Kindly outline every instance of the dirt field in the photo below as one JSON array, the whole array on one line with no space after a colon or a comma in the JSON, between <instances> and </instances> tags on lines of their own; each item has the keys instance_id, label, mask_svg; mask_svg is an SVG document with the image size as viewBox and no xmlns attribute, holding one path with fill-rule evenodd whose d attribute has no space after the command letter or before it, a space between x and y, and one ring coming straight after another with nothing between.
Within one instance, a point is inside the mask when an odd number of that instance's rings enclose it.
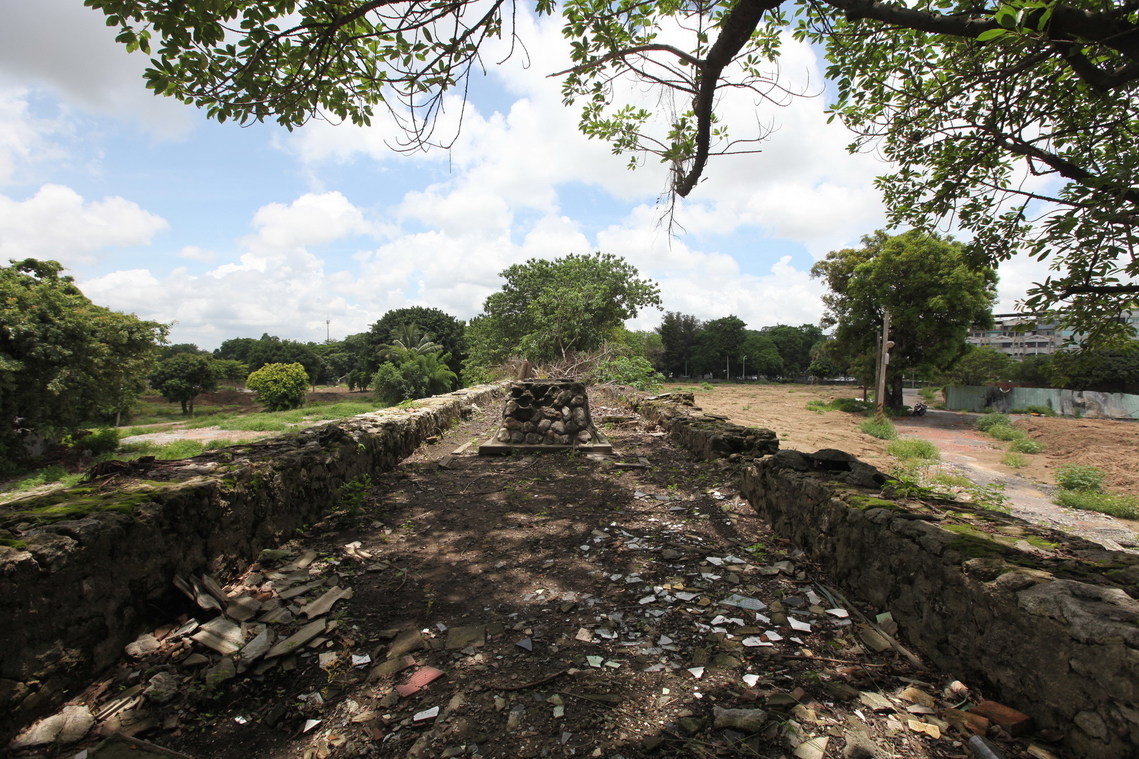
<instances>
[{"instance_id":1,"label":"dirt field","mask_svg":"<svg viewBox=\"0 0 1139 759\"><path fill-rule=\"evenodd\" d=\"M946 417L960 419L960 430L968 429L977 414L943 412L925 417L894 420L902 434L930 439L938 445L964 445L980 465L1012 477L1018 476L1052 487L1056 468L1067 463L1094 465L1106 471L1105 485L1113 490L1139 495L1139 422L1019 416L1015 423L1048 447L1044 453L1025 457L1029 465L1016 471L1000 463L1007 444L977 436L985 445L976 444L970 439L955 442L939 439L936 430L947 428ZM738 423L768 428L778 432L782 447L812 452L821 448L836 448L850 453L885 470L895 463L886 452L886 443L858 431L861 417L836 411L817 413L805 407L812 398L827 401L841 397L860 397L858 388L827 386L781 385L717 385L713 391L696 391L696 404L708 412L723 415ZM693 386L673 385L668 388Z\"/></svg>"}]
</instances>

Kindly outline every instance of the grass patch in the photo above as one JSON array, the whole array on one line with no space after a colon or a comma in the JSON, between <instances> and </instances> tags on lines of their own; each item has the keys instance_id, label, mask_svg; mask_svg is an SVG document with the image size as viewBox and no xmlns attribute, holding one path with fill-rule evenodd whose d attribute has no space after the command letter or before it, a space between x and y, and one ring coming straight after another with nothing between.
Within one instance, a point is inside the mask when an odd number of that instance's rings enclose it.
<instances>
[{"instance_id":1,"label":"grass patch","mask_svg":"<svg viewBox=\"0 0 1139 759\"><path fill-rule=\"evenodd\" d=\"M1049 406L1035 405L1031 405L1023 408L1010 409L1008 413L1011 414L1033 414L1045 416L1056 416L1056 412Z\"/></svg>"},{"instance_id":2,"label":"grass patch","mask_svg":"<svg viewBox=\"0 0 1139 759\"><path fill-rule=\"evenodd\" d=\"M891 441L887 447L887 452L897 458L907 460L935 461L940 459L940 451L932 442L922 439L910 438Z\"/></svg>"},{"instance_id":3,"label":"grass patch","mask_svg":"<svg viewBox=\"0 0 1139 759\"><path fill-rule=\"evenodd\" d=\"M1055 502L1059 505L1064 507L1098 512L1122 518L1133 519L1139 518L1139 498L1129 495L1083 490L1062 490L1055 496Z\"/></svg>"},{"instance_id":4,"label":"grass patch","mask_svg":"<svg viewBox=\"0 0 1139 759\"><path fill-rule=\"evenodd\" d=\"M974 482L962 475L945 471L939 471L932 479L932 483L936 486L947 488L967 488L973 486Z\"/></svg>"},{"instance_id":5,"label":"grass patch","mask_svg":"<svg viewBox=\"0 0 1139 759\"><path fill-rule=\"evenodd\" d=\"M1056 477L1057 483L1062 489L1069 490L1091 492L1103 492L1104 471L1097 467L1084 465L1069 464L1061 466L1057 470Z\"/></svg>"},{"instance_id":6,"label":"grass patch","mask_svg":"<svg viewBox=\"0 0 1139 759\"><path fill-rule=\"evenodd\" d=\"M181 440L162 445L146 442L130 444L122 446L117 457L123 460L133 460L145 456L153 456L159 460L175 460L189 458L199 455L205 451L205 446L199 441Z\"/></svg>"},{"instance_id":7,"label":"grass patch","mask_svg":"<svg viewBox=\"0 0 1139 759\"><path fill-rule=\"evenodd\" d=\"M814 399L807 402L806 408L817 413L823 413L829 411L840 411L848 413L865 413L871 408L871 404L855 398L836 398L828 402L818 399Z\"/></svg>"},{"instance_id":8,"label":"grass patch","mask_svg":"<svg viewBox=\"0 0 1139 759\"><path fill-rule=\"evenodd\" d=\"M876 438L886 440L896 440L898 436L894 425L887 418L871 418L863 422L860 426L860 430L864 433Z\"/></svg>"},{"instance_id":9,"label":"grass patch","mask_svg":"<svg viewBox=\"0 0 1139 759\"><path fill-rule=\"evenodd\" d=\"M53 465L31 473L19 480L10 483L0 488L0 492L22 492L51 484L60 484L69 487L78 483L83 475L69 473L61 466Z\"/></svg>"},{"instance_id":10,"label":"grass patch","mask_svg":"<svg viewBox=\"0 0 1139 759\"><path fill-rule=\"evenodd\" d=\"M1003 455L1002 462L1005 465L1015 469L1023 468L1027 463L1025 456L1020 453L1013 451L1010 446L1010 450Z\"/></svg>"},{"instance_id":11,"label":"grass patch","mask_svg":"<svg viewBox=\"0 0 1139 759\"><path fill-rule=\"evenodd\" d=\"M987 413L979 418L975 423L975 427L983 432L988 432L991 427L999 425L1011 426L1012 423L1010 417L1004 414L994 413Z\"/></svg>"},{"instance_id":12,"label":"grass patch","mask_svg":"<svg viewBox=\"0 0 1139 759\"><path fill-rule=\"evenodd\" d=\"M998 440L1009 441L1024 439L1027 435L1024 431L1009 424L993 424L985 432L990 436Z\"/></svg>"},{"instance_id":13,"label":"grass patch","mask_svg":"<svg viewBox=\"0 0 1139 759\"><path fill-rule=\"evenodd\" d=\"M1019 453L1036 454L1041 453L1046 449L1046 445L1039 441L1025 437L1019 439L1013 440L1009 447L1009 451L1015 453Z\"/></svg>"}]
</instances>

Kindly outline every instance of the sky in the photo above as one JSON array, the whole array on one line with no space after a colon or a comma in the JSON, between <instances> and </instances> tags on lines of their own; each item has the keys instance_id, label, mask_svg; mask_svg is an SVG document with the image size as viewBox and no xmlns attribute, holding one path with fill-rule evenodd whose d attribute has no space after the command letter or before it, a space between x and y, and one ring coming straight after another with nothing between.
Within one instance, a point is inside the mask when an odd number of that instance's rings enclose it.
<instances>
[{"instance_id":1,"label":"sky","mask_svg":"<svg viewBox=\"0 0 1139 759\"><path fill-rule=\"evenodd\" d=\"M92 302L171 325L170 341L212 349L228 338L270 335L304 341L336 340L365 330L389 310L415 305L435 307L463 320L478 314L486 297L501 287L500 271L522 261L601 251L622 256L660 286L664 308L709 320L735 314L751 327L819 322L824 288L808 274L813 262L886 224L885 212L872 180L890 168L872 155L847 153L848 131L825 120L823 97L800 98L782 109L736 93L722 102L717 113L741 130L758 122L774 129L757 154L712 159L697 190L677 204L673 229L663 222L667 169L651 158L634 172L604 144L577 132L578 110L563 106L559 80L547 76L568 66L560 19L518 19L528 53L489 70L472 85L470 101L449 100L444 128L462 116L462 128L452 148L408 155L388 149L398 133L383 117L367 128L313 121L291 133L275 125L216 124L192 107L149 93L141 77L147 56L125 53L99 13L74 0L0 0L0 257L0 261L30 257L60 261ZM823 76L814 50L787 39L780 73L803 90L818 91ZM1034 263L1016 259L1002 266L998 312L1009 312L1040 271ZM627 326L652 330L664 313L648 308Z\"/></svg>"}]
</instances>

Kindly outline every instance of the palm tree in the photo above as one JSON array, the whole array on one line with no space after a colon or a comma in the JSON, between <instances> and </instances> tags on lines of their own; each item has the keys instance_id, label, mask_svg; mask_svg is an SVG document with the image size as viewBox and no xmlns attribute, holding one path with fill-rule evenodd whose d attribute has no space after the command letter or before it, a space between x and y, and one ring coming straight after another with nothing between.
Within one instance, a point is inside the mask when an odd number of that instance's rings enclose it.
<instances>
[{"instance_id":1,"label":"palm tree","mask_svg":"<svg viewBox=\"0 0 1139 759\"><path fill-rule=\"evenodd\" d=\"M408 323L396 327L392 332L391 342L379 348L381 360L396 361L408 356L433 354L439 352L443 349L442 345L433 341L430 333L422 332L417 325Z\"/></svg>"}]
</instances>

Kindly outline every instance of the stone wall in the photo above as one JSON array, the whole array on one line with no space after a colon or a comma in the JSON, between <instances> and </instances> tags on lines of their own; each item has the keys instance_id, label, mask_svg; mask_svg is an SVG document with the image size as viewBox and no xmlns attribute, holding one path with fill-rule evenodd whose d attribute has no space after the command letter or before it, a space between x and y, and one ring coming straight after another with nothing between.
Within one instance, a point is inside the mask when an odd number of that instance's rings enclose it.
<instances>
[{"instance_id":1,"label":"stone wall","mask_svg":"<svg viewBox=\"0 0 1139 759\"><path fill-rule=\"evenodd\" d=\"M1111 551L1079 538L1044 531L1011 516L976 510L988 532L972 529L967 523L943 524L944 512L910 508L881 496L885 478L878 470L840 451L826 450L811 454L785 450L743 465L740 480L741 492L778 533L792 540L854 597L894 616L908 644L929 662L967 682L984 686L987 694L1033 717L1039 730L1062 743L1072 756L1123 759L1139 754L1139 556ZM633 405L699 456L747 451L764 436L701 413L683 395L635 401ZM969 512L967 505L953 505L956 511Z\"/></svg>"},{"instance_id":2,"label":"stone wall","mask_svg":"<svg viewBox=\"0 0 1139 759\"><path fill-rule=\"evenodd\" d=\"M633 399L630 405L638 414L662 427L677 444L701 458L757 457L772 454L778 450L779 442L775 432L765 429L731 424L725 417L704 413L693 406L694 398L692 393L670 393L664 395Z\"/></svg>"},{"instance_id":3,"label":"stone wall","mask_svg":"<svg viewBox=\"0 0 1139 759\"><path fill-rule=\"evenodd\" d=\"M230 448L183 462L162 462L105 487L78 488L50 498L39 506L72 517L26 530L19 543L0 545L0 596L3 600L3 622L0 626L0 745L5 745L17 727L56 705L63 696L119 657L125 644L135 639L151 611L170 597L173 577L206 570L222 577L338 506L340 486L357 478L390 469L430 437L443 432L476 407L498 406L504 389L500 386L481 386L418 402L412 410L389 409L319 426L260 443ZM2 528L38 519L26 504L23 514L4 511Z\"/></svg>"},{"instance_id":4,"label":"stone wall","mask_svg":"<svg viewBox=\"0 0 1139 759\"><path fill-rule=\"evenodd\" d=\"M590 413L585 384L571 380L528 380L511 383L503 411L503 422L495 436L496 442L515 445L569 446L594 442L596 436Z\"/></svg>"}]
</instances>

